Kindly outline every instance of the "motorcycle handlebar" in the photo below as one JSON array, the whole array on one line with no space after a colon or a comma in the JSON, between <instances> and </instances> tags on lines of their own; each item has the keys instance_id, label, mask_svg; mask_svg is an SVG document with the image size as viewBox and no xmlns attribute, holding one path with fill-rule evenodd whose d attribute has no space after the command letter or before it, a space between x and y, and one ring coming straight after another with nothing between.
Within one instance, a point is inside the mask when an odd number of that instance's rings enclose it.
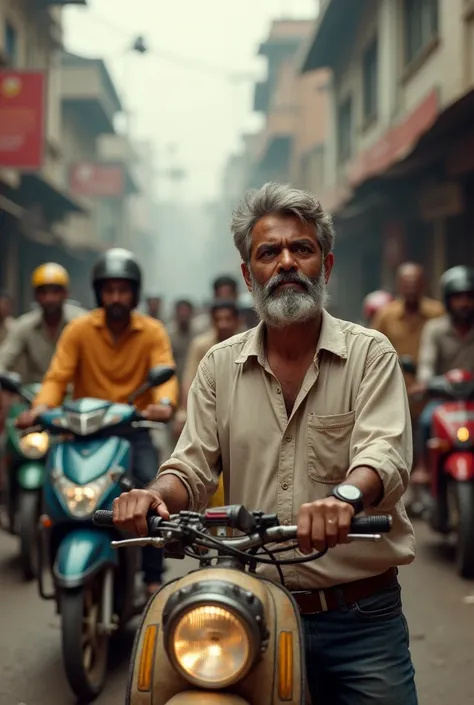
<instances>
[{"instance_id":1,"label":"motorcycle handlebar","mask_svg":"<svg viewBox=\"0 0 474 705\"><path fill-rule=\"evenodd\" d=\"M392 522L392 517L385 515L378 516L368 516L356 517L351 521L350 534L368 535L372 534L387 533L391 530ZM97 510L94 514L93 521L95 525L105 528L110 528L114 527L113 512L109 510ZM296 537L296 526L283 526L280 525L266 529L266 535L269 537L283 532L285 536L285 540ZM156 535L163 522L161 518L155 515L148 516L148 527L150 536ZM172 518L163 525L163 530L169 528L169 524L174 522Z\"/></svg>"}]
</instances>

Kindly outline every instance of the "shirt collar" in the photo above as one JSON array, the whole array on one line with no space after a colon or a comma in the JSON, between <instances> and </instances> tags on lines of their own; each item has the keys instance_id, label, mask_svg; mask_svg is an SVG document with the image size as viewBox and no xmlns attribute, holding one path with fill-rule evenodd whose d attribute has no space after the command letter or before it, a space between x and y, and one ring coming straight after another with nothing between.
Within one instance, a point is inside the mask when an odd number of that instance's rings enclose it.
<instances>
[{"instance_id":1,"label":"shirt collar","mask_svg":"<svg viewBox=\"0 0 474 705\"><path fill-rule=\"evenodd\" d=\"M97 328L105 328L106 326L105 312L103 308L99 308L91 312L92 325ZM131 314L129 330L136 331L142 331L144 328L144 324L141 316L138 312L134 311Z\"/></svg>"},{"instance_id":2,"label":"shirt collar","mask_svg":"<svg viewBox=\"0 0 474 705\"><path fill-rule=\"evenodd\" d=\"M316 360L321 350L325 350L343 359L347 359L347 348L343 331L338 320L330 315L327 311L323 310L320 335L314 360ZM265 330L265 324L261 321L256 327L250 331L241 353L236 359L236 363L243 364L251 357L256 357L259 363L264 367L265 361L265 346L264 342Z\"/></svg>"}]
</instances>

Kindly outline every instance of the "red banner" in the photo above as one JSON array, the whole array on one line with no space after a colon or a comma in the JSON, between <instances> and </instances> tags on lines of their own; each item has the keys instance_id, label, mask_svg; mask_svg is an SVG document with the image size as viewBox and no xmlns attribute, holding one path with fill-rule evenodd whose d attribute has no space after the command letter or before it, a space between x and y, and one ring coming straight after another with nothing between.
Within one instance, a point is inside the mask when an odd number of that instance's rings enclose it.
<instances>
[{"instance_id":1,"label":"red banner","mask_svg":"<svg viewBox=\"0 0 474 705\"><path fill-rule=\"evenodd\" d=\"M123 167L116 164L81 162L73 165L70 170L69 179L69 187L70 193L76 196L82 196L94 198L119 198L124 195L125 187L125 176Z\"/></svg>"},{"instance_id":2,"label":"red banner","mask_svg":"<svg viewBox=\"0 0 474 705\"><path fill-rule=\"evenodd\" d=\"M45 114L45 75L40 72L25 72L9 70L1 70L0 75L0 167L14 168L22 170L39 170L42 166L44 150Z\"/></svg>"}]
</instances>

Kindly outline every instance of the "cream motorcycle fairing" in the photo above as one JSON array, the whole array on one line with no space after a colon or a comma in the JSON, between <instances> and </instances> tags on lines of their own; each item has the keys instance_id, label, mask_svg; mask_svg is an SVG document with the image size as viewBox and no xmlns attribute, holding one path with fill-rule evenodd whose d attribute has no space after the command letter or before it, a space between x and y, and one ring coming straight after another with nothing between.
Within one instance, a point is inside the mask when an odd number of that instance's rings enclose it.
<instances>
[{"instance_id":1,"label":"cream motorcycle fairing","mask_svg":"<svg viewBox=\"0 0 474 705\"><path fill-rule=\"evenodd\" d=\"M280 585L266 579L237 570L223 567L216 567L197 570L164 586L148 603L135 639L127 693L126 705L222 705L304 705L307 701L305 680L304 654L302 625L298 609L290 593ZM269 634L268 644L264 652L258 656L254 665L246 676L239 682L225 690L199 689L190 684L172 665L165 651L162 624L162 614L168 598L176 591L197 582L201 583L208 580L217 580L235 584L259 598L264 606L266 624ZM279 699L278 671L279 667L278 645L281 632L292 633L292 683L291 694L284 699ZM140 665L146 630L151 626L158 628L154 648L151 684L149 690L139 690Z\"/></svg>"}]
</instances>

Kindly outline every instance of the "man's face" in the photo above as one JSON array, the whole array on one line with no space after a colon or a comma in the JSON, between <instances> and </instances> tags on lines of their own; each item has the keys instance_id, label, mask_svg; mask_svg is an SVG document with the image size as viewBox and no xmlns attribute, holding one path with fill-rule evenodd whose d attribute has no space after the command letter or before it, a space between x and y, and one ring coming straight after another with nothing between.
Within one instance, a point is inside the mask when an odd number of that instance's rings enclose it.
<instances>
[{"instance_id":1,"label":"man's face","mask_svg":"<svg viewBox=\"0 0 474 705\"><path fill-rule=\"evenodd\" d=\"M411 266L400 271L398 277L398 291L401 298L410 306L417 305L422 297L424 289L424 278L422 268Z\"/></svg>"},{"instance_id":2,"label":"man's face","mask_svg":"<svg viewBox=\"0 0 474 705\"><path fill-rule=\"evenodd\" d=\"M235 289L232 285L228 284L225 284L218 286L215 292L215 299L221 299L229 301L236 300L237 298L237 293Z\"/></svg>"},{"instance_id":3,"label":"man's face","mask_svg":"<svg viewBox=\"0 0 474 705\"><path fill-rule=\"evenodd\" d=\"M294 216L270 215L259 220L253 229L250 263L242 265L242 271L248 287L254 295L256 308L261 319L270 326L281 327L310 320L320 313L327 299L326 285L329 279L334 260L333 255L329 253L324 260L317 238L314 226L304 223Z\"/></svg>"},{"instance_id":4,"label":"man's face","mask_svg":"<svg viewBox=\"0 0 474 705\"><path fill-rule=\"evenodd\" d=\"M112 321L123 321L128 318L133 307L134 301L134 291L129 281L120 279L111 279L104 282L101 288L101 297L102 305L105 310L107 318Z\"/></svg>"},{"instance_id":5,"label":"man's face","mask_svg":"<svg viewBox=\"0 0 474 705\"><path fill-rule=\"evenodd\" d=\"M4 320L12 315L12 309L11 300L5 296L0 296L0 320Z\"/></svg>"},{"instance_id":6,"label":"man's face","mask_svg":"<svg viewBox=\"0 0 474 705\"><path fill-rule=\"evenodd\" d=\"M212 315L213 325L216 331L219 342L221 342L237 334L239 329L239 317L235 311L229 308L223 308L214 311Z\"/></svg>"},{"instance_id":7,"label":"man's face","mask_svg":"<svg viewBox=\"0 0 474 705\"><path fill-rule=\"evenodd\" d=\"M152 316L158 318L160 317L161 309L161 298L157 297L152 297L147 299L148 313Z\"/></svg>"},{"instance_id":8,"label":"man's face","mask_svg":"<svg viewBox=\"0 0 474 705\"><path fill-rule=\"evenodd\" d=\"M186 331L189 327L192 319L193 313L193 309L188 305L183 303L176 306L176 320L179 328Z\"/></svg>"},{"instance_id":9,"label":"man's face","mask_svg":"<svg viewBox=\"0 0 474 705\"><path fill-rule=\"evenodd\" d=\"M449 299L449 310L455 322L461 324L474 324L474 292L466 292L452 295Z\"/></svg>"},{"instance_id":10,"label":"man's face","mask_svg":"<svg viewBox=\"0 0 474 705\"><path fill-rule=\"evenodd\" d=\"M56 317L61 315L63 305L68 296L68 292L65 288L55 285L45 285L36 289L35 294L35 298L46 317Z\"/></svg>"}]
</instances>

